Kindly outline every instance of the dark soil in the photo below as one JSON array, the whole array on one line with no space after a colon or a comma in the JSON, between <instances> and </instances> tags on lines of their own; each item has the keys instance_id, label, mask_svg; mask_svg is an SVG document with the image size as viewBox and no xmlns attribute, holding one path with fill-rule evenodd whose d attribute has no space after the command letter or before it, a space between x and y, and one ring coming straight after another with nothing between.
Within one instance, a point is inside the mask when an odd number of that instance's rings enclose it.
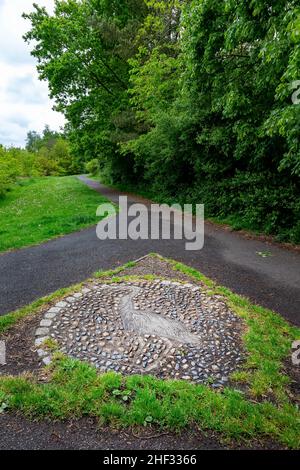
<instances>
[{"instance_id":1,"label":"dark soil","mask_svg":"<svg viewBox=\"0 0 300 470\"><path fill-rule=\"evenodd\" d=\"M26 372L33 372L40 368L41 364L34 347L35 332L42 318L43 310L33 316L28 317L19 322L8 331L7 333L0 335L0 339L6 341L6 365L0 365L0 374L13 375L17 375Z\"/></svg>"},{"instance_id":2,"label":"dark soil","mask_svg":"<svg viewBox=\"0 0 300 470\"><path fill-rule=\"evenodd\" d=\"M191 283L198 285L204 285L197 281L186 274L174 270L170 264L163 259L158 258L160 257L154 256L149 255L144 257L136 263L136 266L127 269L117 274L117 277L128 276L135 276L154 275L160 278L174 279L183 281Z\"/></svg>"},{"instance_id":3,"label":"dark soil","mask_svg":"<svg viewBox=\"0 0 300 470\"><path fill-rule=\"evenodd\" d=\"M108 428L97 428L97 423L92 419L83 419L76 421L50 423L45 421L32 422L19 415L3 414L0 418L0 450L40 450L127 450L199 450L262 449L274 450L280 448L277 444L267 441L243 445L235 443L228 444L222 443L218 437L212 433L202 433L196 430L185 430L183 434L163 433L154 429L148 430L131 429L119 430Z\"/></svg>"},{"instance_id":4,"label":"dark soil","mask_svg":"<svg viewBox=\"0 0 300 470\"><path fill-rule=\"evenodd\" d=\"M285 374L289 376L291 382L288 389L289 397L292 403L296 404L300 407L300 365L294 365L292 362L291 358L288 358L285 362L284 370Z\"/></svg>"}]
</instances>

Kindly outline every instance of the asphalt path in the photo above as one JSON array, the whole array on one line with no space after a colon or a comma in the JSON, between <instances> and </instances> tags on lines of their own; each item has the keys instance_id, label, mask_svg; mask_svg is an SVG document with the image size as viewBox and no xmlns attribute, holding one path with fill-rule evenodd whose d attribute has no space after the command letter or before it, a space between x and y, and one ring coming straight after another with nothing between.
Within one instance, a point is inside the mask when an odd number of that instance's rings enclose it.
<instances>
[{"instance_id":1,"label":"asphalt path","mask_svg":"<svg viewBox=\"0 0 300 470\"><path fill-rule=\"evenodd\" d=\"M239 233L230 231L218 226L206 222L204 248L199 251L186 251L185 246L186 240L106 240L102 241L97 238L95 226L36 246L0 254L0 315L10 312L56 290L84 280L96 271L111 269L152 252L180 261L197 269L207 276L237 293L245 296L255 303L275 310L292 323L300 326L300 254L267 242L248 238ZM118 203L119 196L124 194L82 176L81 180L113 202ZM138 202L144 202L148 207L151 202L133 195L128 195L129 205ZM262 257L257 253L269 252L272 256Z\"/></svg>"}]
</instances>

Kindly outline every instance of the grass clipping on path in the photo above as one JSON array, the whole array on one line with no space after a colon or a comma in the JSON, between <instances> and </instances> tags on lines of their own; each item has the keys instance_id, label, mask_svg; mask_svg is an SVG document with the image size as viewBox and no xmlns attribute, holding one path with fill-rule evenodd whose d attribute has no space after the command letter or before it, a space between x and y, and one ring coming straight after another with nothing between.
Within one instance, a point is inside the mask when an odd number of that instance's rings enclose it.
<instances>
[{"instance_id":1,"label":"grass clipping on path","mask_svg":"<svg viewBox=\"0 0 300 470\"><path fill-rule=\"evenodd\" d=\"M74 176L66 177L47 177L22 180L12 191L8 193L6 198L0 201L0 252L36 244L64 234L67 234L97 223L101 219L96 214L96 210L99 205L107 200L99 194L85 185Z\"/></svg>"},{"instance_id":2,"label":"grass clipping on path","mask_svg":"<svg viewBox=\"0 0 300 470\"><path fill-rule=\"evenodd\" d=\"M184 265L170 260L170 265L174 271L179 271L202 283L204 289L212 295L222 295L230 308L243 318L247 326L247 331L243 340L248 356L243 368L232 377L236 386L217 391L205 385L197 385L183 381L161 380L151 376L124 376L114 373L99 374L93 366L64 356L59 352L54 355L53 363L48 368L48 383L39 383L33 375L0 378L0 408L21 411L30 418L68 419L88 416L97 418L100 424L110 424L114 426L153 426L165 429L178 431L186 427L196 425L201 431L209 430L219 432L221 437L226 439L249 440L265 438L275 440L280 444L290 448L300 448L300 415L298 407L292 403L287 392L289 377L284 374L283 363L290 354L292 341L300 336L300 330L291 326L278 315L266 309L253 305L247 300L222 287L217 286L197 271ZM126 267L134 267L132 262L124 267L108 273L98 273L97 277L105 279L109 276L112 282L118 282L124 280L123 276L115 277L123 271L126 275Z\"/></svg>"}]
</instances>

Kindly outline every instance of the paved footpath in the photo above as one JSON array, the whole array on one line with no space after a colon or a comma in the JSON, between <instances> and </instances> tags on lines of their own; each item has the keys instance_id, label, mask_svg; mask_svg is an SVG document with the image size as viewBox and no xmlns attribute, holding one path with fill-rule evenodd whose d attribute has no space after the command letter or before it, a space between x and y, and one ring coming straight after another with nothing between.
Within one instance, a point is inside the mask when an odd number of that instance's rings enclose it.
<instances>
[{"instance_id":1,"label":"paved footpath","mask_svg":"<svg viewBox=\"0 0 300 470\"><path fill-rule=\"evenodd\" d=\"M30 303L36 299L58 289L84 280L96 271L114 268L151 252L155 252L182 262L199 270L207 276L238 293L249 297L253 302L275 310L291 322L300 326L300 254L262 241L247 239L242 235L207 223L205 233L205 247L200 251L185 251L185 241L173 240L161 240L157 241L147 240L112 240L100 241L96 235L95 226L36 246L0 255L0 315ZM82 181L114 202L118 202L118 198L121 193L82 176ZM129 194L129 203L140 202L145 200ZM272 256L263 258L256 253L270 251Z\"/></svg>"}]
</instances>

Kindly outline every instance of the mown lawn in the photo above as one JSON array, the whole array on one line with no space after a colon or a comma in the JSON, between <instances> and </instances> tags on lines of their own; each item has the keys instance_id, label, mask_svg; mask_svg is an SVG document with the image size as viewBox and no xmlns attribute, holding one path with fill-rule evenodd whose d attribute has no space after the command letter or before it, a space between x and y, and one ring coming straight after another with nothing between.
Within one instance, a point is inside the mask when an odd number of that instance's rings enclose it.
<instances>
[{"instance_id":1,"label":"mown lawn","mask_svg":"<svg viewBox=\"0 0 300 470\"><path fill-rule=\"evenodd\" d=\"M0 252L39 243L55 237L72 232L96 223L100 220L96 215L96 207L107 200L99 194L89 188L72 175L67 177L47 177L23 180L0 202Z\"/></svg>"}]
</instances>

